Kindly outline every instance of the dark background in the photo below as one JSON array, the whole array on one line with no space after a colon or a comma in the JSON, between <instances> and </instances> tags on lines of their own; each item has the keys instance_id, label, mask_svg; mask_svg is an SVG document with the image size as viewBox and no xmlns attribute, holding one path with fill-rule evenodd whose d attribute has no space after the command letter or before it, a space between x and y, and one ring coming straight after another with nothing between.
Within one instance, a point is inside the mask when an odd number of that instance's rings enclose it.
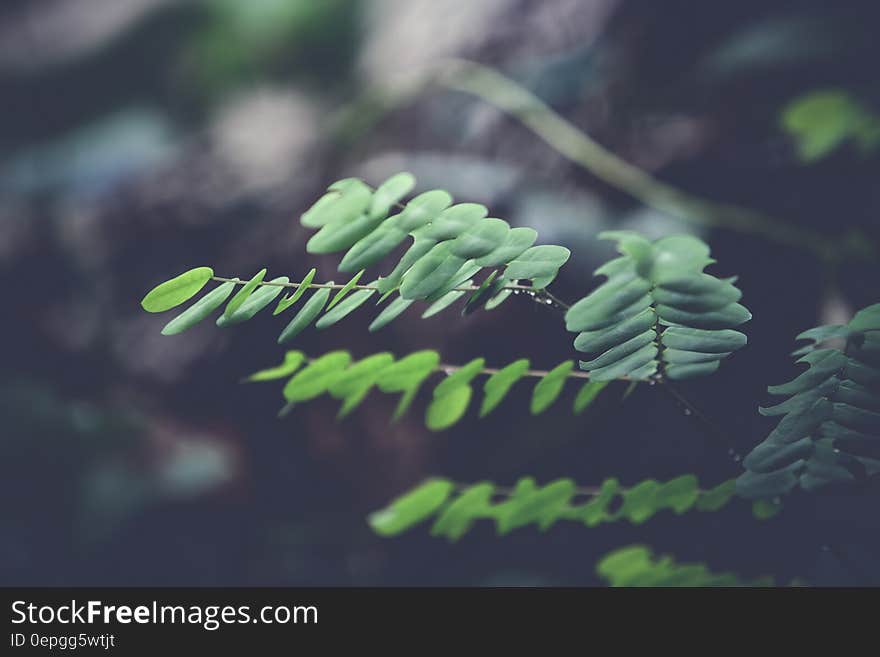
<instances>
[{"instance_id":1,"label":"dark background","mask_svg":"<svg viewBox=\"0 0 880 657\"><path fill-rule=\"evenodd\" d=\"M522 386L489 418L433 435L423 427L424 398L397 425L388 424L396 399L375 393L350 419L335 424L335 402L314 401L279 421L280 385L239 385L240 377L282 359L275 338L283 325L268 312L243 326L220 331L210 321L172 339L158 334L168 317L144 314L138 302L153 285L195 265L211 265L219 275L248 277L262 266L296 280L315 265L324 281L336 276L337 257L307 257L299 215L331 181L354 174L374 184L401 169L415 173L421 190L442 186L460 200L485 203L494 215L538 229L541 242L567 245L574 254L552 289L572 302L597 285L590 272L612 254L595 236L603 228L633 228L654 236L688 230L711 243L717 275L736 275L754 319L746 327L750 344L712 376L681 388L747 452L774 424L756 413L768 386L794 376L790 353L796 333L822 322L845 321L855 309L879 301L877 261L848 258L833 272L812 255L758 236L688 223L652 210L565 159L516 122L480 99L431 85L396 103L394 91L454 55L492 66L530 89L611 151L687 192L763 211L781 221L866 245L878 242L880 154L847 140L816 161L804 162L779 119L788 102L818 89L842 90L871 112L880 112L876 3L583 0L201 0L7 0L0 5L0 271L3 283L0 376L0 583L26 585L595 585L594 562L616 546L636 543L748 577L766 574L818 584L878 584L876 497L858 490L789 501L782 515L760 523L741 502L715 514L660 515L641 526L621 524L590 529L567 522L542 535L531 527L498 539L487 522L452 546L419 528L397 539L378 539L364 522L367 514L428 475L511 484L526 474L545 481L566 475L587 486L614 475L626 483L695 472L707 487L738 474L739 466L662 392L643 386L624 401L614 385L579 419L568 412L575 388L540 418L528 415L528 386ZM455 310L427 321L414 308L377 335L366 333L373 314L364 309L327 331L307 330L294 345L313 355L344 347L358 358L380 350L439 349L448 363L484 355L493 367L527 355L536 367L550 367L575 354L557 313L513 298L496 310L460 318Z\"/></svg>"}]
</instances>

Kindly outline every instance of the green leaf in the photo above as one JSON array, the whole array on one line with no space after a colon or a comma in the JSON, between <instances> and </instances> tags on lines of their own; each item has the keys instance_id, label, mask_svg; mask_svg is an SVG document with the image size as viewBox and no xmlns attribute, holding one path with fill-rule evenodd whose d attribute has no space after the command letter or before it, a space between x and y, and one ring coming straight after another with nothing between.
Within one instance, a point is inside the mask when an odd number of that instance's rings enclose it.
<instances>
[{"instance_id":1,"label":"green leaf","mask_svg":"<svg viewBox=\"0 0 880 657\"><path fill-rule=\"evenodd\" d=\"M479 221L470 228L451 241L449 247L452 254L467 260L486 256L504 243L510 228L507 222L496 218L487 218Z\"/></svg>"},{"instance_id":2,"label":"green leaf","mask_svg":"<svg viewBox=\"0 0 880 657\"><path fill-rule=\"evenodd\" d=\"M330 393L337 398L342 399L356 393L363 387L369 387L375 384L381 372L394 362L393 356L387 352L382 352L370 356L353 364L337 379L330 385Z\"/></svg>"},{"instance_id":3,"label":"green leaf","mask_svg":"<svg viewBox=\"0 0 880 657\"><path fill-rule=\"evenodd\" d=\"M432 516L447 500L453 489L453 484L447 480L431 479L394 500L388 507L369 516L368 521L374 531L383 536L395 536Z\"/></svg>"},{"instance_id":4,"label":"green leaf","mask_svg":"<svg viewBox=\"0 0 880 657\"><path fill-rule=\"evenodd\" d=\"M278 315L296 303L305 293L309 288L316 274L316 269L312 268L301 281L294 293L281 300L272 315Z\"/></svg>"},{"instance_id":5,"label":"green leaf","mask_svg":"<svg viewBox=\"0 0 880 657\"><path fill-rule=\"evenodd\" d=\"M373 321L368 328L371 333L379 330L394 320L408 308L414 301L405 299L398 297L391 302Z\"/></svg>"},{"instance_id":6,"label":"green leaf","mask_svg":"<svg viewBox=\"0 0 880 657\"><path fill-rule=\"evenodd\" d=\"M423 313L421 317L425 319L429 318L443 311L458 300L468 292L461 290L451 290L430 305Z\"/></svg>"},{"instance_id":7,"label":"green leaf","mask_svg":"<svg viewBox=\"0 0 880 657\"><path fill-rule=\"evenodd\" d=\"M880 142L880 119L847 93L833 88L814 92L797 98L786 107L781 116L782 127L795 139L800 159L805 163L814 163L832 152L845 141L851 139L855 140L864 151L869 151L877 147Z\"/></svg>"},{"instance_id":8,"label":"green leaf","mask_svg":"<svg viewBox=\"0 0 880 657\"><path fill-rule=\"evenodd\" d=\"M333 397L345 400L338 417L345 417L360 403L379 378L382 372L393 363L394 359L390 353L384 352L368 357L352 365L330 384L329 391Z\"/></svg>"},{"instance_id":9,"label":"green leaf","mask_svg":"<svg viewBox=\"0 0 880 657\"><path fill-rule=\"evenodd\" d=\"M285 275L271 280L265 284L258 290L249 296L231 316L221 315L217 321L217 325L221 327L237 324L251 319L268 305L283 292L283 285L287 284L290 280Z\"/></svg>"},{"instance_id":10,"label":"green leaf","mask_svg":"<svg viewBox=\"0 0 880 657\"><path fill-rule=\"evenodd\" d=\"M615 518L609 513L608 508L613 499L620 495L620 484L616 478L609 478L604 481L601 486L598 494L577 510L578 516L584 523L588 527L594 527L606 521L612 520Z\"/></svg>"},{"instance_id":11,"label":"green leaf","mask_svg":"<svg viewBox=\"0 0 880 657\"><path fill-rule=\"evenodd\" d=\"M183 332L208 317L211 313L222 305L232 292L236 284L231 281L222 284L204 296L189 308L166 324L161 333L165 335L174 335Z\"/></svg>"},{"instance_id":12,"label":"green leaf","mask_svg":"<svg viewBox=\"0 0 880 657\"><path fill-rule=\"evenodd\" d=\"M393 175L379 186L374 193L368 214L372 217L377 218L382 218L386 217L392 206L398 202L407 194L412 190L415 184L415 178L409 173L404 172Z\"/></svg>"},{"instance_id":13,"label":"green leaf","mask_svg":"<svg viewBox=\"0 0 880 657\"><path fill-rule=\"evenodd\" d=\"M299 351L292 350L285 353L284 361L280 365L258 371L248 376L244 381L253 382L259 382L275 380L288 377L295 373L299 368L305 359L305 355Z\"/></svg>"},{"instance_id":14,"label":"green leaf","mask_svg":"<svg viewBox=\"0 0 880 657\"><path fill-rule=\"evenodd\" d=\"M214 273L210 267L198 267L183 273L170 280L164 282L150 290L140 302L145 311L156 313L166 311L179 305L196 295L207 283L213 277Z\"/></svg>"},{"instance_id":15,"label":"green leaf","mask_svg":"<svg viewBox=\"0 0 880 657\"><path fill-rule=\"evenodd\" d=\"M535 243L538 233L529 227L518 227L512 229L507 233L503 242L489 253L477 259L475 264L485 267L494 267L508 264L521 255Z\"/></svg>"},{"instance_id":16,"label":"green leaf","mask_svg":"<svg viewBox=\"0 0 880 657\"><path fill-rule=\"evenodd\" d=\"M328 310L326 314L317 321L315 325L317 329L324 329L336 323L365 303L371 297L377 292L373 289L361 289L353 293L345 299L337 306L331 310Z\"/></svg>"},{"instance_id":17,"label":"green leaf","mask_svg":"<svg viewBox=\"0 0 880 657\"><path fill-rule=\"evenodd\" d=\"M327 307L327 311L331 310L334 306L346 296L357 284L365 270L361 270L344 285L335 295Z\"/></svg>"},{"instance_id":18,"label":"green leaf","mask_svg":"<svg viewBox=\"0 0 880 657\"><path fill-rule=\"evenodd\" d=\"M279 344L289 341L295 337L312 323L313 320L320 314L330 295L330 288L320 288L310 297L281 333L278 339Z\"/></svg>"},{"instance_id":19,"label":"green leaf","mask_svg":"<svg viewBox=\"0 0 880 657\"><path fill-rule=\"evenodd\" d=\"M415 352L396 362L385 371L382 378L379 382L379 386L382 391L388 393L403 391L418 385L437 368L439 361L439 355L436 351L425 350Z\"/></svg>"},{"instance_id":20,"label":"green leaf","mask_svg":"<svg viewBox=\"0 0 880 657\"><path fill-rule=\"evenodd\" d=\"M554 280L560 267L566 263L570 256L570 251L564 247L553 245L532 246L511 262L505 270L504 276L512 280L527 279L531 280L533 287L540 289L544 288Z\"/></svg>"},{"instance_id":21,"label":"green leaf","mask_svg":"<svg viewBox=\"0 0 880 657\"><path fill-rule=\"evenodd\" d=\"M447 243L441 243L434 246L429 252L419 259L403 277L400 289L401 297L408 299L424 299L441 287L457 272L465 262L462 258L452 255Z\"/></svg>"},{"instance_id":22,"label":"green leaf","mask_svg":"<svg viewBox=\"0 0 880 657\"><path fill-rule=\"evenodd\" d=\"M450 240L457 237L474 226L481 219L487 216L488 212L487 207L474 203L461 203L452 206L443 211L433 222L429 228L429 236L438 241Z\"/></svg>"},{"instance_id":23,"label":"green leaf","mask_svg":"<svg viewBox=\"0 0 880 657\"><path fill-rule=\"evenodd\" d=\"M704 511L717 511L728 503L736 493L736 483L735 479L729 479L709 490L701 493L697 499L696 504L697 510Z\"/></svg>"},{"instance_id":24,"label":"green leaf","mask_svg":"<svg viewBox=\"0 0 880 657\"><path fill-rule=\"evenodd\" d=\"M470 385L464 384L456 387L440 396L436 396L429 405L426 412L426 426L433 431L439 431L448 428L460 420L466 411L472 395L472 389Z\"/></svg>"},{"instance_id":25,"label":"green leaf","mask_svg":"<svg viewBox=\"0 0 880 657\"><path fill-rule=\"evenodd\" d=\"M580 415L593 401L609 382L598 382L588 381L581 387L574 400L573 409L576 415Z\"/></svg>"},{"instance_id":26,"label":"green leaf","mask_svg":"<svg viewBox=\"0 0 880 657\"><path fill-rule=\"evenodd\" d=\"M530 406L530 410L533 415L539 414L546 410L557 398L562 391L564 387L566 379L573 368L573 361L564 361L539 380L534 389Z\"/></svg>"},{"instance_id":27,"label":"green leaf","mask_svg":"<svg viewBox=\"0 0 880 657\"><path fill-rule=\"evenodd\" d=\"M361 181L351 178L339 181L329 187L328 193L323 196L307 211L301 217L301 224L306 227L313 228L320 228L332 222L344 223L354 220L366 211L372 199L372 190Z\"/></svg>"},{"instance_id":28,"label":"green leaf","mask_svg":"<svg viewBox=\"0 0 880 657\"><path fill-rule=\"evenodd\" d=\"M425 298L426 301L433 302L437 301L446 295L450 292L466 285L469 286L473 284L472 276L480 271L480 267L473 265L473 261L466 261L445 283Z\"/></svg>"},{"instance_id":29,"label":"green leaf","mask_svg":"<svg viewBox=\"0 0 880 657\"><path fill-rule=\"evenodd\" d=\"M452 197L444 190L433 190L418 195L409 202L399 216L399 228L407 234L426 226L436 220L438 216L452 204Z\"/></svg>"},{"instance_id":30,"label":"green leaf","mask_svg":"<svg viewBox=\"0 0 880 657\"><path fill-rule=\"evenodd\" d=\"M715 371L723 359L746 344L746 336L731 328L751 319L749 311L738 303L742 293L733 285L735 278L719 279L701 271L713 262L707 245L697 238L687 235L672 235L652 242L631 231L613 231L600 234L601 238L616 240L622 257L615 258L596 270L595 274L607 277L605 282L571 307L566 314L566 329L579 333L574 342L576 350L592 354L592 358L581 361L581 368L589 370L594 381L626 377L641 380L654 376L662 363L664 377L673 380L704 376Z\"/></svg>"},{"instance_id":31,"label":"green leaf","mask_svg":"<svg viewBox=\"0 0 880 657\"><path fill-rule=\"evenodd\" d=\"M486 310L491 310L497 307L512 294L513 290L508 288L501 290L494 296L486 302L485 306L484 306Z\"/></svg>"},{"instance_id":32,"label":"green leaf","mask_svg":"<svg viewBox=\"0 0 880 657\"><path fill-rule=\"evenodd\" d=\"M465 307L462 312L463 316L471 313L480 305L484 303L495 294L498 287L492 284L499 271L496 270L491 273L471 295L467 301ZM500 280L499 284L504 284ZM472 280L468 284L472 284Z\"/></svg>"},{"instance_id":33,"label":"green leaf","mask_svg":"<svg viewBox=\"0 0 880 657\"><path fill-rule=\"evenodd\" d=\"M306 251L311 254L330 254L345 250L351 247L377 228L383 219L364 214L344 222L332 221L324 226L310 238L306 245Z\"/></svg>"},{"instance_id":34,"label":"green leaf","mask_svg":"<svg viewBox=\"0 0 880 657\"><path fill-rule=\"evenodd\" d=\"M254 275L233 297L229 302L222 316L229 319L247 299L263 280L268 270L263 268Z\"/></svg>"},{"instance_id":35,"label":"green leaf","mask_svg":"<svg viewBox=\"0 0 880 657\"><path fill-rule=\"evenodd\" d=\"M431 529L431 536L444 537L453 542L459 540L471 527L475 520L488 514L491 509L490 501L495 487L491 483L483 482L470 486L441 511Z\"/></svg>"},{"instance_id":36,"label":"green leaf","mask_svg":"<svg viewBox=\"0 0 880 657\"><path fill-rule=\"evenodd\" d=\"M397 420L409 407L423 382L436 368L439 363L439 355L436 351L425 350L413 353L396 362L385 370L378 383L379 389L386 393L399 392L404 392L392 418Z\"/></svg>"},{"instance_id":37,"label":"green leaf","mask_svg":"<svg viewBox=\"0 0 880 657\"><path fill-rule=\"evenodd\" d=\"M880 303L866 307L858 311L848 325L848 328L852 331L864 332L880 330Z\"/></svg>"},{"instance_id":38,"label":"green leaf","mask_svg":"<svg viewBox=\"0 0 880 657\"><path fill-rule=\"evenodd\" d=\"M697 478L691 474L685 474L661 484L656 494L655 503L658 507L671 509L677 514L683 513L692 507L700 496L699 486Z\"/></svg>"},{"instance_id":39,"label":"green leaf","mask_svg":"<svg viewBox=\"0 0 880 657\"><path fill-rule=\"evenodd\" d=\"M705 587L772 586L772 578L761 578L752 582L744 582L731 573L712 574L704 564L676 564L670 556L655 558L649 548L639 545L632 545L615 550L604 557L597 563L596 572L613 587Z\"/></svg>"},{"instance_id":40,"label":"green leaf","mask_svg":"<svg viewBox=\"0 0 880 657\"><path fill-rule=\"evenodd\" d=\"M485 358L477 358L462 366L444 379L434 390L434 398L439 397L449 393L457 387L470 383L483 369L485 365Z\"/></svg>"},{"instance_id":41,"label":"green leaf","mask_svg":"<svg viewBox=\"0 0 880 657\"><path fill-rule=\"evenodd\" d=\"M755 518L761 520L765 520L773 517L779 513L782 507L780 503L766 500L758 500L752 503L752 511Z\"/></svg>"},{"instance_id":42,"label":"green leaf","mask_svg":"<svg viewBox=\"0 0 880 657\"><path fill-rule=\"evenodd\" d=\"M514 384L523 377L528 370L530 363L528 359L523 358L512 362L489 377L484 385L484 396L479 413L480 417L484 417L497 407Z\"/></svg>"},{"instance_id":43,"label":"green leaf","mask_svg":"<svg viewBox=\"0 0 880 657\"><path fill-rule=\"evenodd\" d=\"M324 355L310 363L307 367L292 377L285 386L283 392L285 399L289 402L299 402L312 399L326 392L330 387L341 375L351 360L350 353L343 351L335 351Z\"/></svg>"},{"instance_id":44,"label":"green leaf","mask_svg":"<svg viewBox=\"0 0 880 657\"><path fill-rule=\"evenodd\" d=\"M620 514L635 524L641 524L655 514L659 509L655 499L660 487L659 483L652 479L640 482L625 492L623 505L620 510Z\"/></svg>"},{"instance_id":45,"label":"green leaf","mask_svg":"<svg viewBox=\"0 0 880 657\"><path fill-rule=\"evenodd\" d=\"M356 271L371 266L389 254L406 239L407 233L398 227L399 223L393 218L384 222L377 228L357 241L346 253L339 266L339 270L345 272Z\"/></svg>"},{"instance_id":46,"label":"green leaf","mask_svg":"<svg viewBox=\"0 0 880 657\"><path fill-rule=\"evenodd\" d=\"M414 242L401 258L398 263L389 275L380 279L379 286L379 291L384 294L399 286L404 275L410 270L413 265L429 252L436 245L437 241L426 236L424 232L427 229L421 229L413 233L414 237Z\"/></svg>"},{"instance_id":47,"label":"green leaf","mask_svg":"<svg viewBox=\"0 0 880 657\"><path fill-rule=\"evenodd\" d=\"M559 479L541 488L535 487L531 479L519 481L514 493L508 501L496 507L497 528L500 534L505 534L517 528L536 522L541 531L545 531L559 519L575 492L575 484L569 479Z\"/></svg>"}]
</instances>

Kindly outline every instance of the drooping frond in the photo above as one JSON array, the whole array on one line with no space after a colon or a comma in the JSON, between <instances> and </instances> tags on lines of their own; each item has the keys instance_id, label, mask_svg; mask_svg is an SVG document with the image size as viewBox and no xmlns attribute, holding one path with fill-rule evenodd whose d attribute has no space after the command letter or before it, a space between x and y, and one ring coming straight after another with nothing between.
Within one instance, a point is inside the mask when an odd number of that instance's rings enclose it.
<instances>
[{"instance_id":1,"label":"drooping frond","mask_svg":"<svg viewBox=\"0 0 880 657\"><path fill-rule=\"evenodd\" d=\"M607 278L596 290L573 305L566 314L567 330L579 333L574 342L575 349L590 356L590 360L580 361L580 368L590 371L594 381L628 376L635 379L643 379L659 374L671 380L690 378L710 374L718 368L721 360L746 344L746 336L733 328L751 319L749 311L738 303L742 293L734 286L735 279L719 279L702 271L715 260L709 258L709 247L696 237L684 235L666 237L653 242L627 230L601 233L600 238L617 240L620 255L594 272Z\"/></svg>"},{"instance_id":2,"label":"drooping frond","mask_svg":"<svg viewBox=\"0 0 880 657\"><path fill-rule=\"evenodd\" d=\"M655 557L650 548L640 545L633 545L620 548L606 555L597 563L596 572L613 587L767 587L775 585L771 577L763 577L750 581L744 581L732 573L713 573L702 563L677 564L670 555Z\"/></svg>"},{"instance_id":3,"label":"drooping frond","mask_svg":"<svg viewBox=\"0 0 880 657\"><path fill-rule=\"evenodd\" d=\"M338 269L354 274L343 284L315 282L314 268L297 284L284 275L267 281L265 268L246 280L215 276L211 267L197 267L157 286L144 297L141 305L150 312L164 312L192 298L212 279L222 284L167 325L162 332L169 335L187 330L228 302L216 325L224 328L249 320L273 302L288 287L295 291L278 302L272 315L283 313L311 293L278 337L280 343L290 341L313 323L319 330L333 325L375 297L377 305L388 302L371 323L369 331L377 331L401 315L416 300L430 303L422 317L431 317L464 298L463 314L500 305L515 289L541 295L571 255L568 249L555 245L535 245L537 231L526 227L512 228L502 219L487 218L488 208L474 203L453 204L452 197L442 189L421 193L404 205L399 202L416 185L413 176L404 172L388 179L375 190L359 179L338 180L300 219L304 227L318 230L307 242L307 252L315 254L346 252ZM363 275L406 241L411 244L387 274L367 283L360 283ZM238 284L242 287L229 299Z\"/></svg>"},{"instance_id":4,"label":"drooping frond","mask_svg":"<svg viewBox=\"0 0 880 657\"><path fill-rule=\"evenodd\" d=\"M592 382L573 370L573 361L565 361L549 371L530 370L528 359L520 359L500 369L486 368L484 358L477 358L462 366L443 364L437 351L422 350L397 359L389 353L383 352L355 361L347 351L334 351L310 360L301 351L289 351L281 364L259 371L247 377L245 381L272 381L286 379L282 393L287 403L282 412L288 412L293 405L327 394L343 402L338 416L344 417L356 408L373 388L385 393L399 393L401 397L394 415L395 420L408 409L423 384L434 374L446 375L434 388L425 416L426 426L435 431L447 429L463 418L473 398L473 380L483 376L483 396L478 415L483 417L495 409L518 381L524 378L535 379L530 406L532 414L541 414L558 399L567 381L574 379L582 383L573 403L575 413L582 413L605 386L607 382Z\"/></svg>"},{"instance_id":5,"label":"drooping frond","mask_svg":"<svg viewBox=\"0 0 880 657\"><path fill-rule=\"evenodd\" d=\"M880 303L860 310L847 325L817 327L800 334L797 338L809 340L810 344L793 353L809 368L787 384L768 387L769 393L789 396L787 400L774 406L759 409L764 416L783 416L775 428L743 461L746 472L737 479L737 490L743 496L756 499L772 498L797 488L813 490L833 484L857 483L880 473Z\"/></svg>"},{"instance_id":6,"label":"drooping frond","mask_svg":"<svg viewBox=\"0 0 880 657\"><path fill-rule=\"evenodd\" d=\"M528 279L534 289L544 288L554 280L560 267L568 260L570 253L566 248L554 245L534 245L538 232L526 227L511 228L504 220L488 217L488 208L474 203L454 204L451 196L444 190L432 190L420 194L404 205L399 201L415 187L415 180L409 173L400 173L391 177L374 191L361 180L349 178L332 184L325 195L300 218L305 227L318 229L307 244L307 252L317 254L345 252L339 267L342 272L354 272L374 266L405 242L409 242L409 247L390 272L377 280L377 288L384 294L397 289L403 299L437 301L486 268L504 268L489 288L481 292L482 303L498 297L507 283ZM394 207L399 205L399 211L388 217Z\"/></svg>"},{"instance_id":7,"label":"drooping frond","mask_svg":"<svg viewBox=\"0 0 880 657\"><path fill-rule=\"evenodd\" d=\"M521 478L513 489L505 489L487 481L464 486L442 478L432 478L405 493L369 517L369 522L374 531L384 536L395 536L433 518L431 535L458 541L478 520L493 520L500 535L516 529L534 524L543 532L559 521L572 521L591 527L623 520L640 525L664 509L680 515L688 510L715 511L726 505L734 496L734 481L729 480L707 491L700 491L695 475L684 475L665 482L646 480L628 488L621 486L615 478L609 478L598 488L579 488L571 479L559 479L540 487L531 477Z\"/></svg>"}]
</instances>

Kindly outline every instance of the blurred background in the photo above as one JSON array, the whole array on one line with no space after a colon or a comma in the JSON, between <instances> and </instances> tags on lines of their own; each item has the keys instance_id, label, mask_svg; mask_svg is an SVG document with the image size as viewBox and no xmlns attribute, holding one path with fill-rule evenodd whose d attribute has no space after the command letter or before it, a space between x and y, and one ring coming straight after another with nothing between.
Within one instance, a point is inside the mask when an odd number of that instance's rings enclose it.
<instances>
[{"instance_id":1,"label":"blurred background","mask_svg":"<svg viewBox=\"0 0 880 657\"><path fill-rule=\"evenodd\" d=\"M879 301L877 246L880 241L880 49L876 2L558 0L5 0L0 6L0 261L4 293L0 371L0 583L35 585L596 585L595 560L616 547L634 542L721 570L822 584L879 584L877 512L862 491L793 500L772 521L756 521L745 503L714 514L659 515L642 526L557 526L544 535L529 527L499 539L487 522L452 546L420 529L393 540L373 536L364 517L428 475L511 484L526 474L543 482L566 475L586 486L615 475L625 483L695 472L707 487L740 473L728 454L661 392L644 386L626 398L614 385L580 418L569 413L574 388L544 416L529 416L527 385L484 422L469 418L449 432L432 434L423 427L424 398L398 424L388 424L396 399L376 393L350 419L335 423L336 402L311 402L279 421L280 385L239 385L242 376L282 360L275 338L283 325L266 313L238 328L219 330L210 321L174 338L159 335L168 317L144 314L138 302L155 284L193 266L212 265L219 275L249 277L262 266L296 280L315 265L322 279L333 278L339 258L307 256L299 215L336 179L355 174L375 185L397 170L415 173L420 191L442 186L460 200L487 204L493 216L538 229L541 242L567 245L574 254L553 289L571 302L597 285L591 273L612 251L594 236L607 228L633 228L652 236L689 231L711 242L717 275L736 275L754 319L746 327L750 344L710 378L681 388L746 451L768 434L774 420L757 415L767 385L792 379L794 335L821 322L845 321L855 309ZM450 89L431 77L453 56L482 63L517 82L620 158L689 194L758 211L780 224L846 250L840 265L830 268L812 251L763 234L658 212L565 157L485 97ZM415 308L377 335L365 331L374 314L364 309L326 331L308 330L294 345L312 355L344 347L356 356L436 347L450 363L484 355L493 367L525 355L543 369L575 354L557 313L514 297L494 311L421 320Z\"/></svg>"}]
</instances>

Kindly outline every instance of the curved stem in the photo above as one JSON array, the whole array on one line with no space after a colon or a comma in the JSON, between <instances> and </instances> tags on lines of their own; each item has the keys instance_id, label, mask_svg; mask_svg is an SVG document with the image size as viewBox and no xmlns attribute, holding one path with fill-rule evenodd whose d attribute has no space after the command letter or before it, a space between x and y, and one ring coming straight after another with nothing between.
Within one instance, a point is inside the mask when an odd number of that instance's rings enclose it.
<instances>
[{"instance_id":1,"label":"curved stem","mask_svg":"<svg viewBox=\"0 0 880 657\"><path fill-rule=\"evenodd\" d=\"M684 409L686 414L693 417L705 426L709 434L723 443L728 449L728 454L732 457L735 462L741 461L742 457L736 450L736 444L732 437L712 421L706 414L701 411L682 393L666 379L662 378L657 380L662 386Z\"/></svg>"},{"instance_id":2,"label":"curved stem","mask_svg":"<svg viewBox=\"0 0 880 657\"><path fill-rule=\"evenodd\" d=\"M452 59L444 70L437 74L436 81L448 88L472 94L513 116L559 153L606 183L627 193L650 207L692 223L761 236L768 240L807 251L826 261L840 260L844 255L861 255L874 259L877 251L869 245L857 249L848 239L834 240L823 234L793 225L757 211L696 196L661 181L610 152L525 88L494 70L471 61Z\"/></svg>"},{"instance_id":3,"label":"curved stem","mask_svg":"<svg viewBox=\"0 0 880 657\"><path fill-rule=\"evenodd\" d=\"M437 366L436 371L441 371L447 374L451 374L461 369L464 366L458 365L441 363ZM538 370L530 369L522 374L523 377L542 378L549 374L549 370ZM590 379L589 372L581 370L573 370L566 375L569 378ZM482 368L477 375L492 375L499 372L501 368ZM629 381L629 377L622 377L615 380Z\"/></svg>"}]
</instances>

